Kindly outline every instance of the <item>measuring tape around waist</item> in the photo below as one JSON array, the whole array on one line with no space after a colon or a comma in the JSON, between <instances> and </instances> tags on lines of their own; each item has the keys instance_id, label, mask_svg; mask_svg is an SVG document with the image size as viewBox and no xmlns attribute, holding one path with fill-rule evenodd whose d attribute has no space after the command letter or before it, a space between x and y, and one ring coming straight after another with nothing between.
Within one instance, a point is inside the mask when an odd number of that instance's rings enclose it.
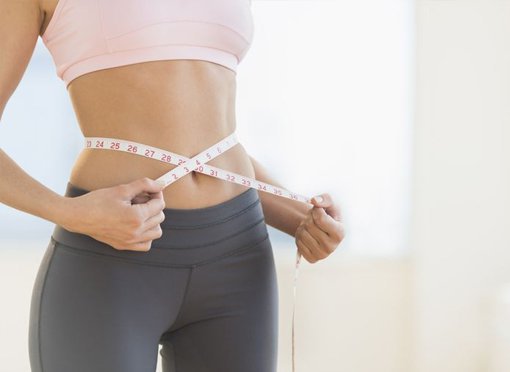
<instances>
[{"instance_id":1,"label":"measuring tape around waist","mask_svg":"<svg viewBox=\"0 0 510 372\"><path fill-rule=\"evenodd\" d=\"M163 183L165 188L185 175L194 171L269 193L305 203L311 203L311 198L292 192L283 188L265 183L258 180L206 164L208 162L234 146L239 142L235 131L233 133L224 138L200 153L190 158L165 150L136 142L116 138L96 137L85 137L85 147L91 149L102 149L126 152L137 155L176 165L176 167L159 177L156 181ZM295 272L293 284L292 340L292 372L295 372L295 337L294 326L297 280L301 256L298 250L296 250Z\"/></svg>"},{"instance_id":2,"label":"measuring tape around waist","mask_svg":"<svg viewBox=\"0 0 510 372\"><path fill-rule=\"evenodd\" d=\"M120 139L99 137L85 137L85 141L86 148L104 149L120 151L126 152L161 161L161 162L173 164L177 166L157 179L156 181L164 182L165 187L176 181L183 176L193 171L201 173L269 193L306 203L311 203L311 198L290 191L280 187L268 184L258 180L206 164L205 163L211 160L232 147L239 142L235 132L191 158L186 157L172 152L135 142Z\"/></svg>"}]
</instances>

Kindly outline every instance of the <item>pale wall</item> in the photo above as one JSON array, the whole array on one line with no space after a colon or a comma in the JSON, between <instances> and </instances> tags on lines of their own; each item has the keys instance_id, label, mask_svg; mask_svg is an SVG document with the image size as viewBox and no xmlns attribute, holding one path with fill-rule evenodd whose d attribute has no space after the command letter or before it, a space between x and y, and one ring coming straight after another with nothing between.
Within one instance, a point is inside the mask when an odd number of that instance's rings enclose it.
<instances>
[{"instance_id":1,"label":"pale wall","mask_svg":"<svg viewBox=\"0 0 510 372\"><path fill-rule=\"evenodd\" d=\"M510 1L425 0L418 2L418 56L414 176L414 220L412 248L415 252L416 269L414 279L415 311L415 372L475 372L488 370L491 351L487 348L492 296L502 284L510 282L510 42Z\"/></svg>"}]
</instances>

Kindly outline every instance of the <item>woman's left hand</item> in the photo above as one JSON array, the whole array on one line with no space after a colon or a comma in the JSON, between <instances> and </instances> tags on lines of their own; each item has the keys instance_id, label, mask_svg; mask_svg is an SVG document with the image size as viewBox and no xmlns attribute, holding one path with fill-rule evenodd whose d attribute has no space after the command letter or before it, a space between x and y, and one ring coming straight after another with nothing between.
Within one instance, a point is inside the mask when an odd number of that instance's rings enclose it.
<instances>
[{"instance_id":1,"label":"woman's left hand","mask_svg":"<svg viewBox=\"0 0 510 372\"><path fill-rule=\"evenodd\" d=\"M295 235L295 241L299 251L304 258L310 263L314 263L329 256L338 246L344 238L344 232L340 209L333 201L331 197L328 193L324 193L312 198L313 207L308 212L306 216L297 228Z\"/></svg>"}]
</instances>

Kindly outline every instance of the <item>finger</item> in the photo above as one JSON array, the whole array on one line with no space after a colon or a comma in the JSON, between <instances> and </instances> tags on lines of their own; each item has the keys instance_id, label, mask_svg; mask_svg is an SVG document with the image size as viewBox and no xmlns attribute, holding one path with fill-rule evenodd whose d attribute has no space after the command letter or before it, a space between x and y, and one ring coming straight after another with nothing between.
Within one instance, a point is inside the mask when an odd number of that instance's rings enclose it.
<instances>
[{"instance_id":1,"label":"finger","mask_svg":"<svg viewBox=\"0 0 510 372\"><path fill-rule=\"evenodd\" d=\"M145 191L137 195L132 199L132 203L134 203L139 204L144 203L151 199L157 198L160 199L164 199L162 191L154 192L149 192Z\"/></svg>"},{"instance_id":2,"label":"finger","mask_svg":"<svg viewBox=\"0 0 510 372\"><path fill-rule=\"evenodd\" d=\"M328 254L332 252L332 251L331 247L334 246L334 242L330 235L329 235L312 223L313 224L308 224L307 223L306 228L310 235L314 237L318 242L320 248L323 252Z\"/></svg>"},{"instance_id":3,"label":"finger","mask_svg":"<svg viewBox=\"0 0 510 372\"><path fill-rule=\"evenodd\" d=\"M160 199L166 204L164 199L163 192L161 191L157 192L144 192L141 194L138 195L142 195L142 200L139 204L145 203L152 199ZM136 199L139 197L138 196L134 198ZM166 207L165 205L162 207Z\"/></svg>"},{"instance_id":4,"label":"finger","mask_svg":"<svg viewBox=\"0 0 510 372\"><path fill-rule=\"evenodd\" d=\"M338 232L341 228L342 223L333 219L331 216L329 216L323 208L316 208L315 206L311 213L313 218L314 224L320 229L330 236L336 239L338 238Z\"/></svg>"},{"instance_id":5,"label":"finger","mask_svg":"<svg viewBox=\"0 0 510 372\"><path fill-rule=\"evenodd\" d=\"M311 253L315 256L316 256L316 252L321 250L320 245L320 244L310 233L307 229L308 228L304 227L301 233L301 238L302 240L310 250Z\"/></svg>"},{"instance_id":6,"label":"finger","mask_svg":"<svg viewBox=\"0 0 510 372\"><path fill-rule=\"evenodd\" d=\"M108 242L111 246L118 250L122 251L129 250L147 250L149 249L148 244L151 244L152 240L143 240L145 241L140 241L132 243L127 243L118 241L114 242Z\"/></svg>"},{"instance_id":7,"label":"finger","mask_svg":"<svg viewBox=\"0 0 510 372\"><path fill-rule=\"evenodd\" d=\"M142 242L150 240L155 240L161 238L162 234L162 230L159 224L152 228L143 232L140 238L140 242Z\"/></svg>"},{"instance_id":8,"label":"finger","mask_svg":"<svg viewBox=\"0 0 510 372\"><path fill-rule=\"evenodd\" d=\"M142 214L142 215L144 217L144 221L151 217L157 215L164 209L165 205L164 199L154 198L145 203L132 205L134 206L132 207L138 208Z\"/></svg>"},{"instance_id":9,"label":"finger","mask_svg":"<svg viewBox=\"0 0 510 372\"><path fill-rule=\"evenodd\" d=\"M131 200L131 204L141 204L146 203L149 199L150 201L150 196L144 193L138 195L133 199Z\"/></svg>"},{"instance_id":10,"label":"finger","mask_svg":"<svg viewBox=\"0 0 510 372\"><path fill-rule=\"evenodd\" d=\"M156 198L164 200L163 192L161 191L157 191L159 192L148 192L147 195L151 198Z\"/></svg>"},{"instance_id":11,"label":"finger","mask_svg":"<svg viewBox=\"0 0 510 372\"><path fill-rule=\"evenodd\" d=\"M316 207L320 207L324 208L327 214L337 221L341 221L342 219L340 208L333 202L332 198L329 193L323 193L312 198L312 204Z\"/></svg>"},{"instance_id":12,"label":"finger","mask_svg":"<svg viewBox=\"0 0 510 372\"><path fill-rule=\"evenodd\" d=\"M131 200L137 195L144 192L156 193L163 190L164 186L160 183L147 177L144 177L123 185L125 190L125 197Z\"/></svg>"},{"instance_id":13,"label":"finger","mask_svg":"<svg viewBox=\"0 0 510 372\"><path fill-rule=\"evenodd\" d=\"M147 251L151 249L152 245L152 240L145 240L147 241L143 241L136 243L131 244L125 249L129 250L140 251Z\"/></svg>"},{"instance_id":14,"label":"finger","mask_svg":"<svg viewBox=\"0 0 510 372\"><path fill-rule=\"evenodd\" d=\"M312 263L316 261L314 257L312 255L309 249L302 241L298 240L296 240L296 244L300 253L308 262L312 262Z\"/></svg>"},{"instance_id":15,"label":"finger","mask_svg":"<svg viewBox=\"0 0 510 372\"><path fill-rule=\"evenodd\" d=\"M155 226L159 225L164 221L166 217L163 211L162 211L156 215L151 216L147 219L144 221L146 230L152 229Z\"/></svg>"},{"instance_id":16,"label":"finger","mask_svg":"<svg viewBox=\"0 0 510 372\"><path fill-rule=\"evenodd\" d=\"M305 229L302 234L302 240L309 249L311 253L311 254L315 260L319 260L325 258L329 255L322 247L312 235Z\"/></svg>"}]
</instances>

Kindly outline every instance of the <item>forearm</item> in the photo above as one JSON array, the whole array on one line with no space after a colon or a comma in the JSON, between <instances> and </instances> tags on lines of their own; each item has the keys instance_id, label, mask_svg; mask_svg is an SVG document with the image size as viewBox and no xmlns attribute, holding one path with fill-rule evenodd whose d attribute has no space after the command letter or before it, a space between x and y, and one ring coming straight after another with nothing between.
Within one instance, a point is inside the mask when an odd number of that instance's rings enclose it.
<instances>
[{"instance_id":1,"label":"forearm","mask_svg":"<svg viewBox=\"0 0 510 372\"><path fill-rule=\"evenodd\" d=\"M0 148L0 203L4 204L16 209L58 224L64 223L68 214L68 207L67 198L56 193L45 186L30 176Z\"/></svg>"},{"instance_id":2,"label":"forearm","mask_svg":"<svg viewBox=\"0 0 510 372\"><path fill-rule=\"evenodd\" d=\"M267 192L259 191L259 194L265 218L267 224L294 237L296 230L300 223L305 217L308 211L313 206L301 202L277 196ZM250 156L251 161L255 172L255 179L280 187L286 188L271 176L267 170L257 160Z\"/></svg>"}]
</instances>

